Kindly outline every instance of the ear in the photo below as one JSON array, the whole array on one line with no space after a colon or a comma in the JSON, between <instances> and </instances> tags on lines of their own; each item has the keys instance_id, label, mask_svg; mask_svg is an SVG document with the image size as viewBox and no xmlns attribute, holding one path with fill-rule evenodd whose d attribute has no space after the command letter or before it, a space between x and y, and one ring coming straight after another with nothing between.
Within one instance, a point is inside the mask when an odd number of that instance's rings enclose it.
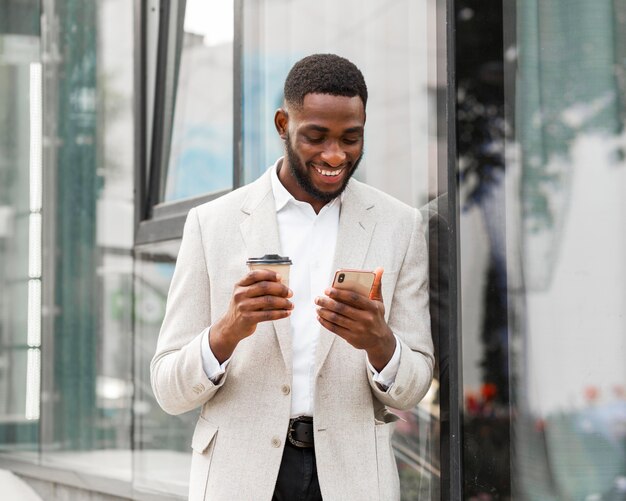
<instances>
[{"instance_id":1,"label":"ear","mask_svg":"<svg viewBox=\"0 0 626 501\"><path fill-rule=\"evenodd\" d=\"M289 119L287 111L283 108L276 109L274 120L275 127L281 139L284 141L287 139L288 131L288 123Z\"/></svg>"}]
</instances>

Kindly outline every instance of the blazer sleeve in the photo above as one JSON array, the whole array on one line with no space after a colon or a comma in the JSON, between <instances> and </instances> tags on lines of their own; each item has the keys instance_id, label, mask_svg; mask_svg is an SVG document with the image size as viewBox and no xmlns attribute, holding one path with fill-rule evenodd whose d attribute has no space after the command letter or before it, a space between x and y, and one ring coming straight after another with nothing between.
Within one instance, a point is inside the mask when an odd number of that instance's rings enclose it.
<instances>
[{"instance_id":1,"label":"blazer sleeve","mask_svg":"<svg viewBox=\"0 0 626 501\"><path fill-rule=\"evenodd\" d=\"M211 323L209 275L207 270L197 209L192 209L186 219L181 245L168 295L165 315L158 339L156 352L151 362L151 386L158 402L164 411L170 414L180 414L194 409L208 401L227 380L228 369L216 385L209 379L203 369L201 343L206 342L207 328Z\"/></svg>"},{"instance_id":2,"label":"blazer sleeve","mask_svg":"<svg viewBox=\"0 0 626 501\"><path fill-rule=\"evenodd\" d=\"M428 259L423 222L420 213L415 208L411 237L399 272L388 315L388 325L401 343L400 361L394 384L386 391L380 388L373 379L372 371L367 371L369 380L374 396L385 405L402 410L413 408L424 396L428 390L433 377L434 353L430 327L428 284Z\"/></svg>"}]
</instances>

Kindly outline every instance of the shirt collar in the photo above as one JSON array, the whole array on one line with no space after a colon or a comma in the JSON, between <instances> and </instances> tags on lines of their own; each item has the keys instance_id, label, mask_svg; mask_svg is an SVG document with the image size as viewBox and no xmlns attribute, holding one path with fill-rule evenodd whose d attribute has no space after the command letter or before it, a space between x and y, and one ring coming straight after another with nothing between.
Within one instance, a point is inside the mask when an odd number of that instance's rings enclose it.
<instances>
[{"instance_id":1,"label":"shirt collar","mask_svg":"<svg viewBox=\"0 0 626 501\"><path fill-rule=\"evenodd\" d=\"M276 206L276 212L278 212L286 206L290 201L295 199L283 185L280 181L277 174L278 167L281 163L283 159L281 156L271 168L271 184Z\"/></svg>"},{"instance_id":2,"label":"shirt collar","mask_svg":"<svg viewBox=\"0 0 626 501\"><path fill-rule=\"evenodd\" d=\"M278 167L283 161L284 157L280 157L271 168L271 183L273 194L275 201L276 213L280 212L290 201L295 204L302 203L295 199L291 193L286 189L279 179L277 173ZM337 197L327 204L325 207L330 207L336 204L340 205L346 192L344 190L339 197Z\"/></svg>"}]
</instances>

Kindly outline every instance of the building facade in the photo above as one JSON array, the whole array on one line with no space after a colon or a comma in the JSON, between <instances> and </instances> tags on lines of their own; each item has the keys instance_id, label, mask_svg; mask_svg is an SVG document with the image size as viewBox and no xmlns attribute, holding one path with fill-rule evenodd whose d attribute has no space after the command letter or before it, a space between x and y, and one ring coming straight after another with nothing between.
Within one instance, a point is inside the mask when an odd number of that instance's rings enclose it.
<instances>
[{"instance_id":1,"label":"building facade","mask_svg":"<svg viewBox=\"0 0 626 501\"><path fill-rule=\"evenodd\" d=\"M626 3L622 0L503 0L318 0L7 0L0 4L0 467L45 499L186 499L191 437L198 412L169 417L158 406L150 388L149 372L186 214L191 207L218 197L257 178L282 153L272 116L282 100L282 83L292 63L312 52L335 52L359 65L369 86L366 153L356 177L422 210L428 223L432 326L437 354L437 375L426 398L397 424L393 441L404 500L626 500L626 85Z\"/></svg>"}]
</instances>

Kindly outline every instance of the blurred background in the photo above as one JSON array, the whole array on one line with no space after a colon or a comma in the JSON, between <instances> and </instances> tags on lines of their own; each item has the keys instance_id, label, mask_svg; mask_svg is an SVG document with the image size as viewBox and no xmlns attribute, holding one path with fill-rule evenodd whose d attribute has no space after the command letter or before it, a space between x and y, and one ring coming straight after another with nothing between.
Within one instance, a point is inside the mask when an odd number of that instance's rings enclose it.
<instances>
[{"instance_id":1,"label":"blurred background","mask_svg":"<svg viewBox=\"0 0 626 501\"><path fill-rule=\"evenodd\" d=\"M437 376L427 397L397 425L394 442L404 500L545 500L626 501L626 175L626 3L621 0L503 0L318 0L1 0L0 5L0 465L45 500L186 499L191 443L197 412L172 417L160 410L150 390L149 372L187 210L258 178L282 152L273 125L274 110L281 105L283 80L294 62L313 52L334 52L349 58L362 69L369 88L366 153L356 177L422 210L428 224L432 328L437 351Z\"/></svg>"}]
</instances>

